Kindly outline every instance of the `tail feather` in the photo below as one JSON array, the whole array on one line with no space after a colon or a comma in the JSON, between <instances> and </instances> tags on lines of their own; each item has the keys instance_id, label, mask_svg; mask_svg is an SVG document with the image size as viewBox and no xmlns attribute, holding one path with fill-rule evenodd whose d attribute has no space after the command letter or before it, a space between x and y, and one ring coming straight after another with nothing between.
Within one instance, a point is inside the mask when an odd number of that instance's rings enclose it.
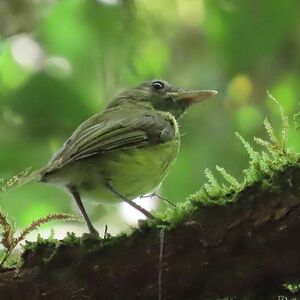
<instances>
[{"instance_id":1,"label":"tail feather","mask_svg":"<svg viewBox=\"0 0 300 300\"><path fill-rule=\"evenodd\" d=\"M20 173L7 180L2 180L2 184L0 187L0 192L4 192L10 190L18 188L32 181L40 181L41 177L41 170L37 170L32 172L30 172L30 169L25 169L27 170L23 171Z\"/></svg>"},{"instance_id":2,"label":"tail feather","mask_svg":"<svg viewBox=\"0 0 300 300\"><path fill-rule=\"evenodd\" d=\"M41 180L41 170L37 170L32 172L26 176L21 177L16 186L16 187L20 187L32 181L33 181L37 182Z\"/></svg>"}]
</instances>

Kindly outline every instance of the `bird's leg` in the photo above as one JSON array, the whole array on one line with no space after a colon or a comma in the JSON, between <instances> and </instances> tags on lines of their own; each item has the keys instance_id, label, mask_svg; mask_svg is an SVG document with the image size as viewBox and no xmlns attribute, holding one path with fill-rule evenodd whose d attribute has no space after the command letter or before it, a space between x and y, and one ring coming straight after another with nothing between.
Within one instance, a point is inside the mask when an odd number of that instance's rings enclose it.
<instances>
[{"instance_id":1,"label":"bird's leg","mask_svg":"<svg viewBox=\"0 0 300 300\"><path fill-rule=\"evenodd\" d=\"M171 206L176 207L176 205L171 202L171 201L164 197L163 197L154 191L155 192L150 193L152 194L144 195L140 196L140 198L148 198L148 197L152 199L153 197L157 197L157 198L166 202L170 205L173 205Z\"/></svg>"},{"instance_id":2,"label":"bird's leg","mask_svg":"<svg viewBox=\"0 0 300 300\"><path fill-rule=\"evenodd\" d=\"M79 193L75 186L68 186L68 188L71 194L76 202L83 217L86 223L91 234L95 234L99 236L99 234L92 224L87 214L83 204L80 197Z\"/></svg>"},{"instance_id":3,"label":"bird's leg","mask_svg":"<svg viewBox=\"0 0 300 300\"><path fill-rule=\"evenodd\" d=\"M127 203L139 211L143 214L150 219L155 220L157 219L152 215L152 214L142 207L131 200L128 199L116 190L114 188L109 182L106 182L106 185L109 191L110 191L121 199L125 202Z\"/></svg>"}]
</instances>

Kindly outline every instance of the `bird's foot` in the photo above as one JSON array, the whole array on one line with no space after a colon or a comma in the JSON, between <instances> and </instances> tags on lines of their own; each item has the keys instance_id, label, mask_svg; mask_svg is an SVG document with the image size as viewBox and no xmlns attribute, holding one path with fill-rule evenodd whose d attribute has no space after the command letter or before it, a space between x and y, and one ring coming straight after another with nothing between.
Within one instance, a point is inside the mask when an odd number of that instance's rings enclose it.
<instances>
[{"instance_id":1,"label":"bird's foot","mask_svg":"<svg viewBox=\"0 0 300 300\"><path fill-rule=\"evenodd\" d=\"M96 245L97 243L98 245L101 240L98 232L96 231L94 232L85 233L81 236L80 241L81 245L90 247Z\"/></svg>"},{"instance_id":2,"label":"bird's foot","mask_svg":"<svg viewBox=\"0 0 300 300\"><path fill-rule=\"evenodd\" d=\"M176 205L166 198L160 195L156 192L154 191L153 193L145 195L140 196L140 199L144 198L148 198L153 199L151 198L155 197L159 199L164 201L170 205L174 207L176 207Z\"/></svg>"}]
</instances>

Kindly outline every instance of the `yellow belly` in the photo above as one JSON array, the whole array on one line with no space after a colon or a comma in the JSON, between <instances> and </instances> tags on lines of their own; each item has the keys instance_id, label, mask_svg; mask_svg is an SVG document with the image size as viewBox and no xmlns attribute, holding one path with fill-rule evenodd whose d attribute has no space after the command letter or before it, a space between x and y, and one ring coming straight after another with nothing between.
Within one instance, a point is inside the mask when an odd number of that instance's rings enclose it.
<instances>
[{"instance_id":1,"label":"yellow belly","mask_svg":"<svg viewBox=\"0 0 300 300\"><path fill-rule=\"evenodd\" d=\"M160 185L166 175L176 156L178 151L178 146L173 142L155 146L145 149L135 149L124 151L114 157L112 154L105 162L100 157L99 166L100 174L102 169L107 171L99 176L95 167L94 174L91 179L94 183L93 188L89 189L83 188L83 192L88 197L100 201L119 201L121 200L106 189L104 180L109 180L110 184L121 194L130 199L132 199L150 192ZM105 165L101 167L101 162Z\"/></svg>"},{"instance_id":2,"label":"yellow belly","mask_svg":"<svg viewBox=\"0 0 300 300\"><path fill-rule=\"evenodd\" d=\"M55 174L55 180L51 180L53 184L63 185L72 184L76 186L83 198L87 198L101 202L113 203L122 201L106 188L107 180L113 186L115 190L129 199L133 199L139 196L149 193L159 186L168 172L178 153L180 141L179 137L171 141L162 144L141 148L113 151L109 153L98 155L78 161L64 167Z\"/></svg>"}]
</instances>

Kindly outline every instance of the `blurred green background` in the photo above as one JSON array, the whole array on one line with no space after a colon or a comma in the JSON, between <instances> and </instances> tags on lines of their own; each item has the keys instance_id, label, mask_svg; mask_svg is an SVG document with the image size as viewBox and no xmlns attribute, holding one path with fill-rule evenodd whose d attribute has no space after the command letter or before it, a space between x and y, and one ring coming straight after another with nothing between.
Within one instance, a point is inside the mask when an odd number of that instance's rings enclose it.
<instances>
[{"instance_id":1,"label":"blurred green background","mask_svg":"<svg viewBox=\"0 0 300 300\"><path fill-rule=\"evenodd\" d=\"M289 115L297 112L300 92L300 2L292 0L135 0L47 0L1 0L0 5L0 177L9 177L30 166L36 169L44 165L76 127L89 116L101 110L114 94L148 79L162 78L182 88L217 89L220 95L192 109L181 121L181 130L183 134L181 151L174 167L162 186L160 193L173 202L184 201L187 196L199 189L204 182L204 168L214 169L216 164L224 167L237 178L242 178L242 169L247 166L248 157L240 142L233 136L236 130L249 140L256 136L266 136L261 123L267 114L275 128L280 129L279 109L266 98L267 89L280 101ZM0 194L0 206L15 220L18 227L23 227L36 218L52 212L79 212L67 194L51 186L32 183L16 190ZM98 225L98 229L105 224L109 224L109 230L113 233L125 228L132 220L124 215L122 208L86 203L92 218ZM299 149L299 133L291 128L289 144L292 148ZM77 228L64 224L54 230L62 235L67 230L84 231L83 227ZM156 199L159 209L165 209L167 205Z\"/></svg>"}]
</instances>

